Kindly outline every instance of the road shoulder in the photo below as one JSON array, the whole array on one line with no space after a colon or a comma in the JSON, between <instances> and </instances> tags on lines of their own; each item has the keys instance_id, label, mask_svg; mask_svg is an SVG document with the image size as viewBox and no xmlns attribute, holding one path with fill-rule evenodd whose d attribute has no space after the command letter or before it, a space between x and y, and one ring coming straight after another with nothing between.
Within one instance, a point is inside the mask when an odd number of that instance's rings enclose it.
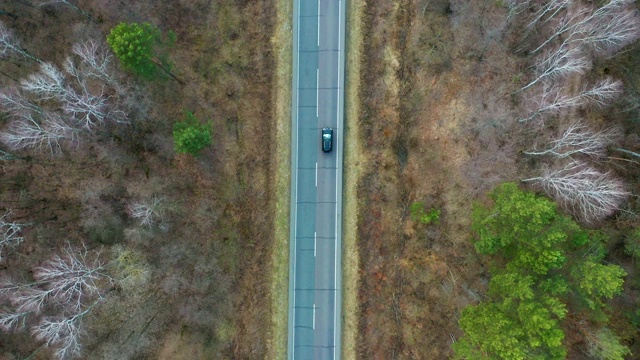
<instances>
[{"instance_id":1,"label":"road shoulder","mask_svg":"<svg viewBox=\"0 0 640 360\"><path fill-rule=\"evenodd\" d=\"M358 125L359 121L360 101L359 97L360 87L360 69L363 39L362 34L362 20L365 4L364 0L352 0L347 3L346 53L345 96L345 121L344 158L343 225L343 292L342 359L348 360L356 359L357 349L358 317L359 312L358 297L358 280L359 258L357 244L357 222L358 212L357 187L361 174L360 165L364 155L361 149Z\"/></svg>"},{"instance_id":2,"label":"road shoulder","mask_svg":"<svg viewBox=\"0 0 640 360\"><path fill-rule=\"evenodd\" d=\"M276 209L274 221L274 245L272 255L272 272L270 289L271 295L271 321L272 327L267 345L267 359L285 359L287 355L289 265L290 174L291 154L291 100L292 68L292 20L293 2L289 0L278 0L276 28L272 41L273 50L276 55L276 90L274 94L274 108L276 145L275 202Z\"/></svg>"}]
</instances>

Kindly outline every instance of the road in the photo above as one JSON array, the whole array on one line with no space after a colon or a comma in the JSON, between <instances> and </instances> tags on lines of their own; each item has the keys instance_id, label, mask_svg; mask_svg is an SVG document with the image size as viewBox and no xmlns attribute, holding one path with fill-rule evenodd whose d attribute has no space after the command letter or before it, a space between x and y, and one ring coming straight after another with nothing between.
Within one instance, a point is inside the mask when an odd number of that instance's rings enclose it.
<instances>
[{"instance_id":1,"label":"road","mask_svg":"<svg viewBox=\"0 0 640 360\"><path fill-rule=\"evenodd\" d=\"M288 360L316 359L339 359L341 350L341 291L342 153L344 62L345 0L294 0L293 42L292 148L290 279L289 290L289 317ZM333 127L334 135L333 152L325 154L321 151L320 132L323 127Z\"/></svg>"}]
</instances>

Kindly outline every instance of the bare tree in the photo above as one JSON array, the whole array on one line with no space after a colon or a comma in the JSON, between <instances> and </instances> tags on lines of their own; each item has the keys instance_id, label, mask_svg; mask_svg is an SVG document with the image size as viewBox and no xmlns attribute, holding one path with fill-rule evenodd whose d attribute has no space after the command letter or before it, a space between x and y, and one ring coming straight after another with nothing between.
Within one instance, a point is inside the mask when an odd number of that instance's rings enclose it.
<instances>
[{"instance_id":1,"label":"bare tree","mask_svg":"<svg viewBox=\"0 0 640 360\"><path fill-rule=\"evenodd\" d=\"M534 151L524 152L528 155L551 155L560 158L568 158L578 154L596 157L602 157L605 155L607 148L619 134L618 130L614 128L610 128L602 131L595 132L589 129L586 125L581 122L575 122L568 127L560 138L552 141L550 148L542 151Z\"/></svg>"},{"instance_id":2,"label":"bare tree","mask_svg":"<svg viewBox=\"0 0 640 360\"><path fill-rule=\"evenodd\" d=\"M13 55L18 55L22 56L39 63L43 62L29 53L20 46L12 31L8 28L5 25L1 20L0 23L0 58L1 58Z\"/></svg>"},{"instance_id":3,"label":"bare tree","mask_svg":"<svg viewBox=\"0 0 640 360\"><path fill-rule=\"evenodd\" d=\"M541 58L537 64L537 77L518 91L522 91L536 84L541 81L548 79L553 79L567 76L571 74L584 74L591 66L591 62L578 47L571 47L563 45L554 51L549 51Z\"/></svg>"},{"instance_id":4,"label":"bare tree","mask_svg":"<svg viewBox=\"0 0 640 360\"><path fill-rule=\"evenodd\" d=\"M587 22L581 22L580 24L571 35L572 41L582 44L591 48L597 53L603 54L616 52L625 46L637 40L640 36L640 25L637 14L631 9L617 9L616 13L606 15L600 18L596 17Z\"/></svg>"},{"instance_id":5,"label":"bare tree","mask_svg":"<svg viewBox=\"0 0 640 360\"><path fill-rule=\"evenodd\" d=\"M589 7L581 4L576 4L556 25L552 34L541 44L530 52L535 53L557 38L564 36L564 43L570 43L584 44L591 47L598 52L608 52L617 51L622 47L634 41L640 36L638 28L638 20L632 7L634 0L612 0L598 8Z\"/></svg>"},{"instance_id":6,"label":"bare tree","mask_svg":"<svg viewBox=\"0 0 640 360\"><path fill-rule=\"evenodd\" d=\"M509 13L507 19L509 21L515 17L515 16L519 15L525 11L529 8L531 4L531 0L508 0L507 2L507 6L509 9Z\"/></svg>"},{"instance_id":7,"label":"bare tree","mask_svg":"<svg viewBox=\"0 0 640 360\"><path fill-rule=\"evenodd\" d=\"M26 326L26 320L27 316L32 313L29 311L24 312L18 312L0 313L0 329L6 332L11 332L19 330L23 330Z\"/></svg>"},{"instance_id":8,"label":"bare tree","mask_svg":"<svg viewBox=\"0 0 640 360\"><path fill-rule=\"evenodd\" d=\"M522 181L539 184L547 194L556 200L583 221L589 223L601 220L620 209L622 204L630 194L624 187L621 181L617 180L609 173L603 173L581 162L572 162L558 170L545 170L542 176L526 179Z\"/></svg>"},{"instance_id":9,"label":"bare tree","mask_svg":"<svg viewBox=\"0 0 640 360\"><path fill-rule=\"evenodd\" d=\"M62 257L57 255L34 270L34 277L38 283L45 284L48 289L52 291L51 296L58 303L63 304L75 311L79 311L86 297L97 296L101 298L102 296L99 290L98 282L104 279L110 279L105 270L105 265L99 258L99 254L90 259L87 250L81 251L76 251L69 247L63 250L64 254Z\"/></svg>"},{"instance_id":10,"label":"bare tree","mask_svg":"<svg viewBox=\"0 0 640 360\"><path fill-rule=\"evenodd\" d=\"M23 329L29 316L40 316L39 321L30 328L30 332L37 340L44 341L43 346L54 348L55 358L63 359L79 355L80 349L80 338L83 334L81 321L90 311L104 299L102 291L106 282L110 283L111 279L106 272L106 264L100 260L100 253L91 253L85 248L77 251L68 245L61 256L56 255L50 260L33 270L35 282L27 284L15 284L6 279L0 279L0 296L8 298L9 302L16 308L9 312L7 306L0 315L0 329L7 331L15 331ZM40 315L45 312L58 311L57 315Z\"/></svg>"},{"instance_id":11,"label":"bare tree","mask_svg":"<svg viewBox=\"0 0 640 360\"><path fill-rule=\"evenodd\" d=\"M21 312L28 312L41 313L47 303L53 302L74 313L80 312L88 298L103 298L98 285L100 281L112 279L106 274L106 266L99 258L99 253L90 259L88 250L78 251L68 246L63 251L63 256L54 255L52 259L35 268L33 274L35 281L24 285L17 285L10 282L5 282L0 290L5 293L9 293L9 301Z\"/></svg>"},{"instance_id":12,"label":"bare tree","mask_svg":"<svg viewBox=\"0 0 640 360\"><path fill-rule=\"evenodd\" d=\"M97 21L86 11L81 9L75 5L75 4L68 0L35 0L36 4L41 6L51 4L63 4L70 7L75 11L84 16L90 21L96 23Z\"/></svg>"},{"instance_id":13,"label":"bare tree","mask_svg":"<svg viewBox=\"0 0 640 360\"><path fill-rule=\"evenodd\" d=\"M13 213L10 209L0 218L0 262L2 259L2 250L6 248L12 248L17 246L25 240L25 237L20 234L23 228L30 225L25 223L20 223L13 221L9 221L8 217Z\"/></svg>"},{"instance_id":14,"label":"bare tree","mask_svg":"<svg viewBox=\"0 0 640 360\"><path fill-rule=\"evenodd\" d=\"M139 221L141 226L153 226L158 220L162 221L163 217L162 199L154 195L152 198L139 202L134 203L127 205L126 210L130 217Z\"/></svg>"},{"instance_id":15,"label":"bare tree","mask_svg":"<svg viewBox=\"0 0 640 360\"><path fill-rule=\"evenodd\" d=\"M66 359L80 355L81 349L80 339L84 333L82 329L82 319L96 306L103 300L99 299L80 311L67 316L43 317L38 324L32 327L30 332L37 340L44 341L44 347L55 347L54 356L58 359Z\"/></svg>"},{"instance_id":16,"label":"bare tree","mask_svg":"<svg viewBox=\"0 0 640 360\"><path fill-rule=\"evenodd\" d=\"M583 87L580 96L588 100L589 102L601 107L607 106L622 94L623 90L623 85L622 81L614 79L610 77L600 80L590 87Z\"/></svg>"},{"instance_id":17,"label":"bare tree","mask_svg":"<svg viewBox=\"0 0 640 360\"><path fill-rule=\"evenodd\" d=\"M96 95L92 94L85 88L83 88L81 94L74 91L68 92L67 96L62 104L64 112L72 116L72 117L79 126L90 130L98 124L104 123L108 115L107 102L108 98L103 95L103 93Z\"/></svg>"},{"instance_id":18,"label":"bare tree","mask_svg":"<svg viewBox=\"0 0 640 360\"><path fill-rule=\"evenodd\" d=\"M46 302L54 291L54 289L47 289L38 287L39 283L32 284L29 284L25 286L15 285L15 291L11 296L9 300L16 308L18 312L31 313L38 314L42 312L45 306Z\"/></svg>"},{"instance_id":19,"label":"bare tree","mask_svg":"<svg viewBox=\"0 0 640 360\"><path fill-rule=\"evenodd\" d=\"M120 90L121 87L116 80L112 66L112 57L105 46L102 44L92 40L87 40L87 41L75 43L72 49L73 53L77 55L86 66L84 73L88 76L95 77L104 81L113 86L116 90Z\"/></svg>"},{"instance_id":20,"label":"bare tree","mask_svg":"<svg viewBox=\"0 0 640 360\"><path fill-rule=\"evenodd\" d=\"M63 73L50 63L42 63L40 67L40 72L35 74L31 74L28 78L21 81L21 86L24 90L36 95L41 100L48 100L53 99L62 100L66 97L69 90L65 83L65 78Z\"/></svg>"},{"instance_id":21,"label":"bare tree","mask_svg":"<svg viewBox=\"0 0 640 360\"><path fill-rule=\"evenodd\" d=\"M17 117L23 116L26 113L34 112L37 113L44 113L44 110L42 108L26 98L22 92L18 89L12 87L5 91L0 91L0 107L4 108L4 110L12 115L12 116Z\"/></svg>"},{"instance_id":22,"label":"bare tree","mask_svg":"<svg viewBox=\"0 0 640 360\"><path fill-rule=\"evenodd\" d=\"M15 160L21 158L19 157L3 150L0 150L0 160L3 161L10 161Z\"/></svg>"},{"instance_id":23,"label":"bare tree","mask_svg":"<svg viewBox=\"0 0 640 360\"><path fill-rule=\"evenodd\" d=\"M44 341L44 347L55 347L54 356L58 359L65 359L80 355L81 348L80 339L83 334L81 326L81 321L85 315L87 315L98 302L97 302L82 311L65 317L43 317L38 324L31 328L31 333L37 340Z\"/></svg>"},{"instance_id":24,"label":"bare tree","mask_svg":"<svg viewBox=\"0 0 640 360\"><path fill-rule=\"evenodd\" d=\"M0 140L12 149L16 150L28 148L40 151L47 149L53 156L60 151L62 142L74 143L78 140L77 129L67 124L60 116L47 112L41 116L38 120L30 113L23 114L19 119L14 121L9 124L8 131L4 132L0 132Z\"/></svg>"},{"instance_id":25,"label":"bare tree","mask_svg":"<svg viewBox=\"0 0 640 360\"><path fill-rule=\"evenodd\" d=\"M59 102L61 110L72 118L78 126L91 131L96 125L104 123L109 118L116 122L127 122L126 114L122 111L114 108L109 103L110 97L105 95L105 85L98 85L100 92L93 93L90 89L91 85L87 82L87 77L93 76L102 78L109 76L104 59L91 58L92 54L88 51L98 50L88 45L78 47L79 51L87 51L84 55L88 56L88 61L92 64L83 69L78 68L69 57L65 62L64 67L67 73L75 80L74 84L66 80L65 74L49 63L43 63L38 73L30 75L27 79L21 81L22 89L35 95L40 101L55 100ZM24 108L28 105L16 98L14 103L7 104L15 108ZM115 84L115 79L111 79Z\"/></svg>"},{"instance_id":26,"label":"bare tree","mask_svg":"<svg viewBox=\"0 0 640 360\"><path fill-rule=\"evenodd\" d=\"M558 114L561 110L583 106L590 103L602 107L607 105L622 94L622 82L608 77L597 82L593 86L585 85L577 95L571 96L564 94L564 87L558 85L544 86L540 100L536 105L536 109L529 117L518 120L521 122L525 122L541 116L545 114Z\"/></svg>"},{"instance_id":27,"label":"bare tree","mask_svg":"<svg viewBox=\"0 0 640 360\"><path fill-rule=\"evenodd\" d=\"M572 0L551 0L546 2L546 4L541 4L539 9L534 13L533 19L529 22L525 28L525 32L527 33L533 29L538 23L546 23L552 19L562 11L569 7L573 3Z\"/></svg>"},{"instance_id":28,"label":"bare tree","mask_svg":"<svg viewBox=\"0 0 640 360\"><path fill-rule=\"evenodd\" d=\"M569 96L564 93L564 87L556 85L549 86L545 84L542 89L542 93L535 105L535 110L526 118L519 119L518 122L527 122L537 118L541 118L545 115L552 114L557 114L565 109L577 107L583 105L585 102L585 98L579 95L577 96Z\"/></svg>"},{"instance_id":29,"label":"bare tree","mask_svg":"<svg viewBox=\"0 0 640 360\"><path fill-rule=\"evenodd\" d=\"M568 32L575 31L575 28L580 26L582 22L590 17L592 9L581 4L577 4L562 16L553 20L551 25L552 34L547 37L547 39L529 53L535 54L547 45ZM570 36L565 36L565 44Z\"/></svg>"}]
</instances>

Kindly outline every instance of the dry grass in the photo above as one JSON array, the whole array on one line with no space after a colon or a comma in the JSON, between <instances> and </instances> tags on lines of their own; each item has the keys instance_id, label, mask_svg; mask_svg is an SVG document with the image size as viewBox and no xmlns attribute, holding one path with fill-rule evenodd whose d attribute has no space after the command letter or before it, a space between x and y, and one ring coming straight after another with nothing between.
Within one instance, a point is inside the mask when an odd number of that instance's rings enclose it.
<instances>
[{"instance_id":1,"label":"dry grass","mask_svg":"<svg viewBox=\"0 0 640 360\"><path fill-rule=\"evenodd\" d=\"M516 172L515 153L504 141L513 118L513 107L508 98L511 75L517 73L518 60L490 37L501 35L502 9L487 1L408 0L400 1L377 0L367 3L364 30L366 52L363 56L361 86L360 138L367 151L358 185L358 248L360 271L357 359L441 359L451 355L450 345L452 336L459 336L457 320L460 309L477 299L477 293L483 291L484 269L469 241L469 218L472 201L499 181L514 179ZM440 223L427 226L414 223L409 217L408 208L415 200L442 211Z\"/></svg>"},{"instance_id":2,"label":"dry grass","mask_svg":"<svg viewBox=\"0 0 640 360\"><path fill-rule=\"evenodd\" d=\"M274 90L274 117L276 125L276 147L275 200L276 206L271 271L272 330L267 341L267 359L284 359L287 355L288 296L289 256L289 229L290 209L291 117L292 54L291 30L292 26L292 2L288 0L277 0L277 17L272 44L276 56L275 73L276 92Z\"/></svg>"},{"instance_id":3,"label":"dry grass","mask_svg":"<svg viewBox=\"0 0 640 360\"><path fill-rule=\"evenodd\" d=\"M363 0L353 0L348 3L347 34L347 61L345 82L346 86L345 98L345 139L344 166L343 217L344 221L343 240L343 295L342 358L348 360L356 360L357 352L358 314L359 310L358 298L359 268L359 256L357 244L357 231L359 207L357 196L357 188L362 172L361 165L367 162L366 153L362 151L360 143L359 123L360 109L360 87L363 38L363 12L366 5Z\"/></svg>"}]
</instances>

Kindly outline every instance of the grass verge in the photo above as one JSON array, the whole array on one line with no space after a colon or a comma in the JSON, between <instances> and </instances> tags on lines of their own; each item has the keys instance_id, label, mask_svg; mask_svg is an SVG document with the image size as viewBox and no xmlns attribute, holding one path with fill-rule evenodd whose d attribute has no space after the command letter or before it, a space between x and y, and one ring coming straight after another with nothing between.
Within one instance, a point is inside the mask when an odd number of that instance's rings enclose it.
<instances>
[{"instance_id":1,"label":"grass verge","mask_svg":"<svg viewBox=\"0 0 640 360\"><path fill-rule=\"evenodd\" d=\"M362 30L363 15L365 4L364 0L353 0L348 2L347 15L347 31L346 35L347 59L345 84L346 88L345 111L345 137L344 170L343 217L345 222L343 228L343 315L342 358L348 360L356 359L357 351L358 317L359 312L358 299L358 291L359 257L357 245L357 229L358 211L357 188L361 174L360 165L364 160L359 141L360 81L360 69L363 39Z\"/></svg>"},{"instance_id":2,"label":"grass verge","mask_svg":"<svg viewBox=\"0 0 640 360\"><path fill-rule=\"evenodd\" d=\"M291 94L292 72L292 2L288 0L277 0L277 19L272 44L276 58L276 90L274 94L274 113L276 128L276 149L275 210L274 242L271 269L272 273L270 289L272 305L271 320L272 327L267 343L267 359L285 359L287 355L287 341L289 254L290 183L291 129Z\"/></svg>"}]
</instances>

